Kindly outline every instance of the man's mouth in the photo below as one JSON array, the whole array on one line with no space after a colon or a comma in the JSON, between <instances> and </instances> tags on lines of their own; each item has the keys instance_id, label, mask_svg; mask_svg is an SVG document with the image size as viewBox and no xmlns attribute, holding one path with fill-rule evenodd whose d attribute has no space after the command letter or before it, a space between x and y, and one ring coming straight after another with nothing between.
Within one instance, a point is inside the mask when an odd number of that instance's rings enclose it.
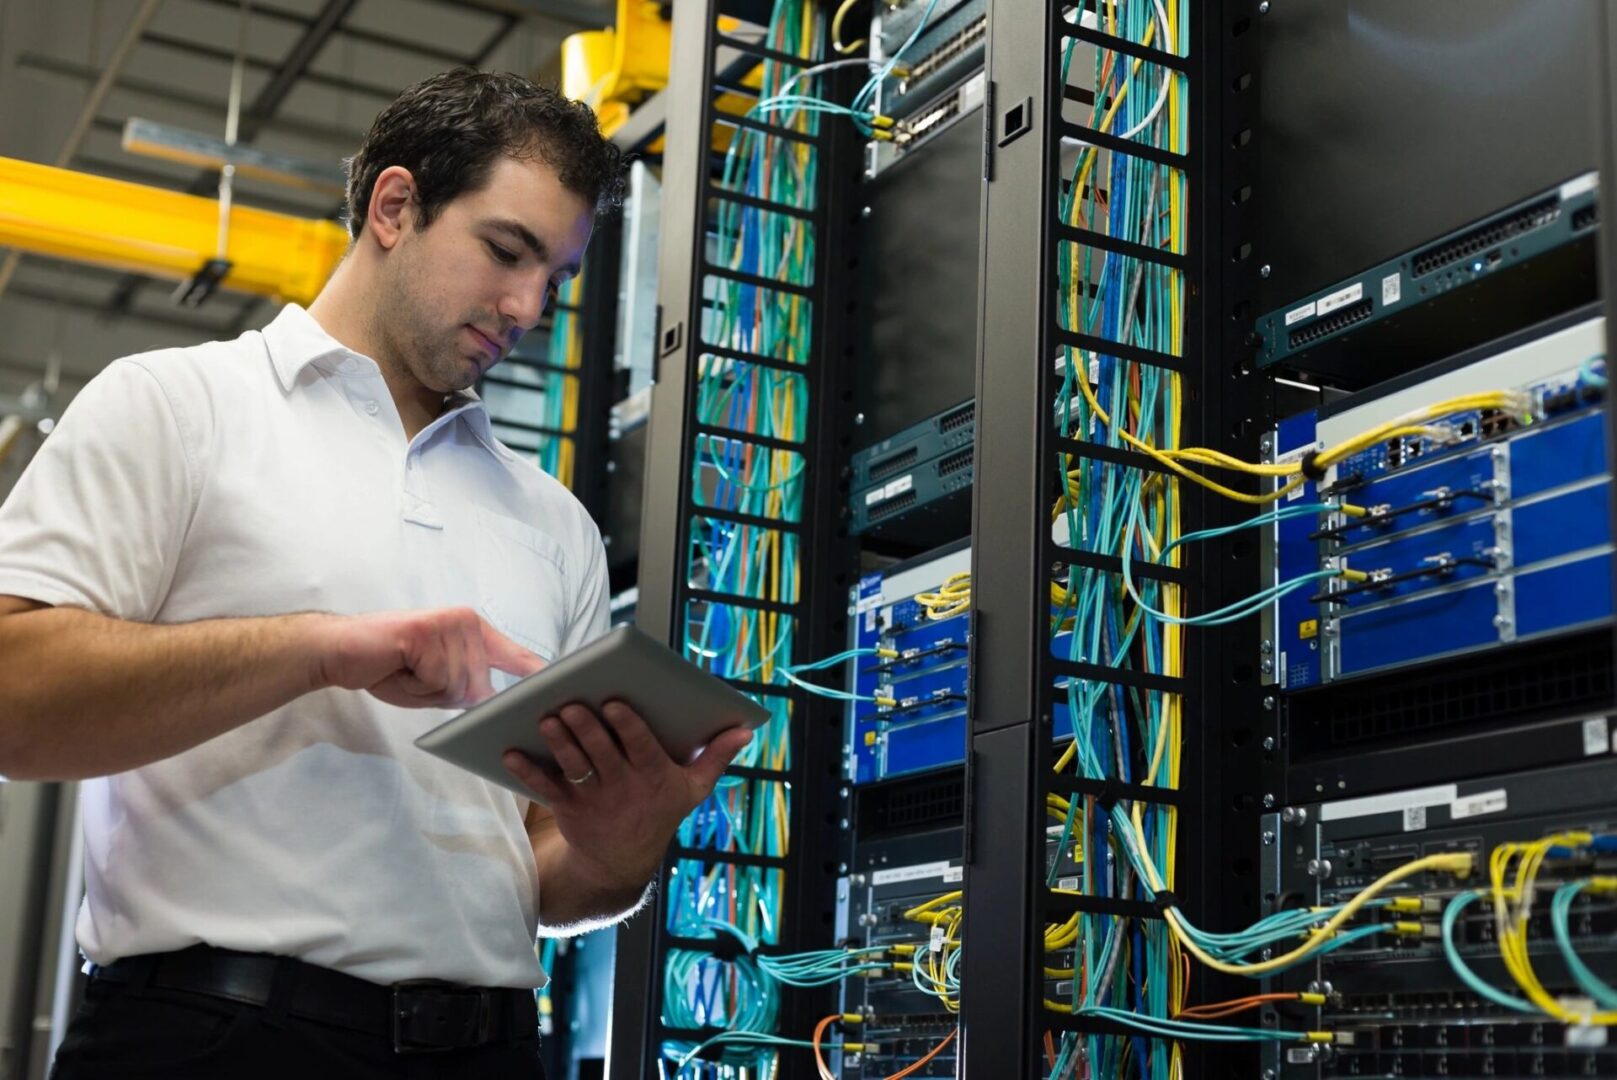
<instances>
[{"instance_id":1,"label":"man's mouth","mask_svg":"<svg viewBox=\"0 0 1617 1080\"><path fill-rule=\"evenodd\" d=\"M493 356L498 357L503 353L503 348L491 337L470 324L466 324L468 328Z\"/></svg>"}]
</instances>

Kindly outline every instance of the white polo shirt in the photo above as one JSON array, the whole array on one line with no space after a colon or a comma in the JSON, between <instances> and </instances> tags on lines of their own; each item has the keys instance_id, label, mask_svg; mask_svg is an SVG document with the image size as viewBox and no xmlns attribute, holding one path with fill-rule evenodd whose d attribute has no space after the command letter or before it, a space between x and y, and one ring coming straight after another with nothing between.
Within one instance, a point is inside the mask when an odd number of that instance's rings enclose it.
<instances>
[{"instance_id":1,"label":"white polo shirt","mask_svg":"<svg viewBox=\"0 0 1617 1080\"><path fill-rule=\"evenodd\" d=\"M151 624L312 611L343 614L470 604L505 634L549 659L606 631L609 599L604 551L596 526L565 487L494 439L484 406L467 393L410 442L375 361L345 349L295 304L264 328L233 340L118 359L79 393L0 511L0 592ZM76 927L80 946L95 962L201 944L294 956L380 983L433 977L475 985L533 987L544 981L532 947L537 923L537 880L520 798L414 748L412 740L453 713L396 708L358 691L327 690L312 694L168 760L82 785L88 893Z\"/></svg>"}]
</instances>

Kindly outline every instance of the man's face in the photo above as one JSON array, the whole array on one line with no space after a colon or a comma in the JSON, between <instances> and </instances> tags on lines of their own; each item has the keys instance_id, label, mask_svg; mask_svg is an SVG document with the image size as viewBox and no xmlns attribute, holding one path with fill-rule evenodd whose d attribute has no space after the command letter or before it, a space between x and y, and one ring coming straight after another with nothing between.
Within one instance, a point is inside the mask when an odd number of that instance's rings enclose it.
<instances>
[{"instance_id":1,"label":"man's face","mask_svg":"<svg viewBox=\"0 0 1617 1080\"><path fill-rule=\"evenodd\" d=\"M384 262L385 287L377 302L375 334L415 379L430 390L446 394L469 387L509 352L518 339L535 326L556 288L575 275L591 233L594 209L580 196L563 186L551 167L539 161L501 157L492 168L486 185L447 202L426 230L407 226Z\"/></svg>"}]
</instances>

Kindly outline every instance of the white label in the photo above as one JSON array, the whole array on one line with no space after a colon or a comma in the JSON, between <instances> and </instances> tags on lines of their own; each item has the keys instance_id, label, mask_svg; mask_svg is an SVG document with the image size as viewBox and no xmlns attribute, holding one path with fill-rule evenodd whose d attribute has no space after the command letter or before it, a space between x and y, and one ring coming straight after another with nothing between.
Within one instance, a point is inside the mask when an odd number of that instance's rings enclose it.
<instances>
[{"instance_id":1,"label":"white label","mask_svg":"<svg viewBox=\"0 0 1617 1080\"><path fill-rule=\"evenodd\" d=\"M862 614L873 610L883 605L885 601L883 593L879 592L863 597L856 602L856 614Z\"/></svg>"},{"instance_id":2,"label":"white label","mask_svg":"<svg viewBox=\"0 0 1617 1080\"><path fill-rule=\"evenodd\" d=\"M865 499L865 505L869 506L881 501L885 498L884 488L875 488L867 492Z\"/></svg>"},{"instance_id":3,"label":"white label","mask_svg":"<svg viewBox=\"0 0 1617 1080\"><path fill-rule=\"evenodd\" d=\"M1584 756L1594 756L1605 752L1608 745L1608 720L1604 717L1587 718L1582 725L1584 749Z\"/></svg>"},{"instance_id":4,"label":"white label","mask_svg":"<svg viewBox=\"0 0 1617 1080\"><path fill-rule=\"evenodd\" d=\"M1357 301L1363 297L1363 283L1356 283L1319 300L1317 304L1317 313L1322 316L1335 309Z\"/></svg>"},{"instance_id":5,"label":"white label","mask_svg":"<svg viewBox=\"0 0 1617 1080\"><path fill-rule=\"evenodd\" d=\"M1090 360L1088 364L1088 380L1091 386L1098 386L1100 378L1100 362L1098 356Z\"/></svg>"},{"instance_id":6,"label":"white label","mask_svg":"<svg viewBox=\"0 0 1617 1080\"><path fill-rule=\"evenodd\" d=\"M934 924L931 928L929 939L929 950L934 953L939 953L943 950L946 939L946 933L944 927L940 925Z\"/></svg>"},{"instance_id":7,"label":"white label","mask_svg":"<svg viewBox=\"0 0 1617 1080\"><path fill-rule=\"evenodd\" d=\"M1403 815L1403 832L1424 830L1427 826L1427 808L1423 806L1413 806L1404 808Z\"/></svg>"},{"instance_id":8,"label":"white label","mask_svg":"<svg viewBox=\"0 0 1617 1080\"><path fill-rule=\"evenodd\" d=\"M1565 1045L1572 1048L1589 1049L1605 1048L1608 1044L1608 1027L1589 1024L1567 1025L1565 1032ZM1579 1011L1584 1015L1596 1011L1591 1000L1588 1009ZM1570 1007L1570 1002L1563 1002L1563 1006Z\"/></svg>"},{"instance_id":9,"label":"white label","mask_svg":"<svg viewBox=\"0 0 1617 1080\"><path fill-rule=\"evenodd\" d=\"M1598 185L1598 173L1590 172L1568 181L1561 186L1560 197L1565 200L1595 189Z\"/></svg>"},{"instance_id":10,"label":"white label","mask_svg":"<svg viewBox=\"0 0 1617 1080\"><path fill-rule=\"evenodd\" d=\"M959 883L963 881L963 867L956 866L951 867L942 874L942 879L944 883Z\"/></svg>"},{"instance_id":11,"label":"white label","mask_svg":"<svg viewBox=\"0 0 1617 1080\"><path fill-rule=\"evenodd\" d=\"M911 490L913 483L912 474L907 474L887 483L883 491L883 498L891 498L897 495Z\"/></svg>"},{"instance_id":12,"label":"white label","mask_svg":"<svg viewBox=\"0 0 1617 1080\"><path fill-rule=\"evenodd\" d=\"M1508 805L1508 797L1506 789L1495 789L1456 799L1450 806L1450 817L1455 820L1505 811Z\"/></svg>"},{"instance_id":13,"label":"white label","mask_svg":"<svg viewBox=\"0 0 1617 1080\"><path fill-rule=\"evenodd\" d=\"M1401 272L1395 272L1383 277L1381 285L1382 305L1387 306L1398 302L1401 298Z\"/></svg>"},{"instance_id":14,"label":"white label","mask_svg":"<svg viewBox=\"0 0 1617 1080\"><path fill-rule=\"evenodd\" d=\"M1288 327L1305 318L1313 316L1316 312L1316 305L1313 301L1287 312L1285 319L1285 323Z\"/></svg>"},{"instance_id":15,"label":"white label","mask_svg":"<svg viewBox=\"0 0 1617 1080\"><path fill-rule=\"evenodd\" d=\"M934 862L881 870L873 872L871 876L871 884L875 886L933 878L945 878L951 867L948 861Z\"/></svg>"},{"instance_id":16,"label":"white label","mask_svg":"<svg viewBox=\"0 0 1617 1080\"><path fill-rule=\"evenodd\" d=\"M864 612L864 628L866 633L872 633L876 632L878 614L877 609L872 608Z\"/></svg>"},{"instance_id":17,"label":"white label","mask_svg":"<svg viewBox=\"0 0 1617 1080\"><path fill-rule=\"evenodd\" d=\"M1409 807L1419 806L1426 807L1453 802L1457 797L1457 785L1449 784L1401 792L1336 801L1323 804L1320 809L1320 821L1346 820L1380 813L1401 812Z\"/></svg>"}]
</instances>

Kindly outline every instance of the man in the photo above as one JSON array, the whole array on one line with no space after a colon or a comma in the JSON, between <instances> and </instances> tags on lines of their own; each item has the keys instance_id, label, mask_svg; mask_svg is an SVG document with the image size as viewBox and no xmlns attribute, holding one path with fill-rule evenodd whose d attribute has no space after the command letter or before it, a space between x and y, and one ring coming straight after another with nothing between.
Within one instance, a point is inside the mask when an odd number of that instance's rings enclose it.
<instances>
[{"instance_id":1,"label":"man","mask_svg":"<svg viewBox=\"0 0 1617 1080\"><path fill-rule=\"evenodd\" d=\"M621 165L587 109L518 77L457 70L411 87L379 115L349 169L350 251L317 300L235 340L117 360L79 394L0 512L0 773L15 779L82 780L88 894L76 930L93 978L56 1062L59 1080L99 1077L537 1076L534 932L564 933L616 920L638 906L680 819L707 795L749 736L739 728L720 734L692 764L670 761L637 714L621 704L535 719L562 769L555 775L514 754L507 767L548 803L528 802L414 749L415 737L491 693L491 669L524 676L606 630L607 582L599 533L566 489L498 443L470 387L538 322L549 294L578 269L597 208L618 197Z\"/></svg>"}]
</instances>

